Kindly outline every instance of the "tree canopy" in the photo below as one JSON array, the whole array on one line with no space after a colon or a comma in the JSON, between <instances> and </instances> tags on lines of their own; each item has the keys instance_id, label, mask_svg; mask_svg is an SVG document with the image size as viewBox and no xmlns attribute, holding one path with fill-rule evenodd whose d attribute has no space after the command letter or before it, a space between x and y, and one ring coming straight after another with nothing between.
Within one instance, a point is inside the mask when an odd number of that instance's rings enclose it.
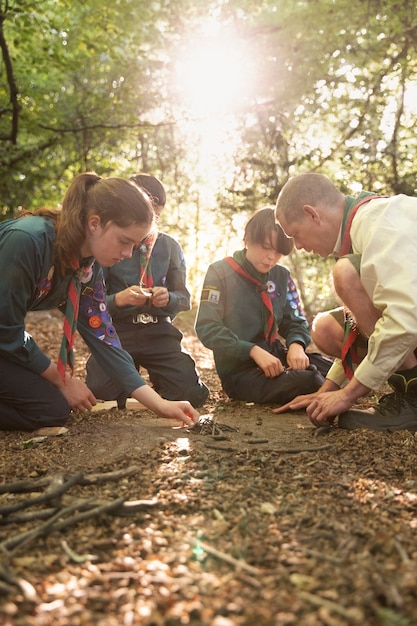
<instances>
[{"instance_id":1,"label":"tree canopy","mask_svg":"<svg viewBox=\"0 0 417 626\"><path fill-rule=\"evenodd\" d=\"M3 218L11 216L19 206L58 205L72 176L82 171L95 171L99 174L128 176L138 170L153 173L162 179L168 191L168 207L163 215L163 226L179 238L185 250L192 289L196 288L207 264L240 242L243 220L259 206L274 203L282 185L292 174L313 170L327 174L348 194L364 188L382 193L416 193L417 30L416 2L409 0L362 0L356 3L346 0L202 0L198 4L190 0L116 0L110 4L100 0L0 0L0 187ZM288 259L303 291L304 304L310 314L332 299L328 263L299 254Z\"/></svg>"}]
</instances>

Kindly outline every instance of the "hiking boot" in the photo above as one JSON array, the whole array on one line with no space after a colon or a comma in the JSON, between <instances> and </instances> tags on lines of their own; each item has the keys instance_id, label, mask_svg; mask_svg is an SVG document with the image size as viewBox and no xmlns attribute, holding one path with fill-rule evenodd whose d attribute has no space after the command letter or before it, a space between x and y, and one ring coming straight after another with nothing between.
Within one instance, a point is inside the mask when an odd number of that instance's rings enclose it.
<instances>
[{"instance_id":1,"label":"hiking boot","mask_svg":"<svg viewBox=\"0 0 417 626\"><path fill-rule=\"evenodd\" d=\"M349 410L339 415L338 424L340 428L349 429L359 429L361 428L380 431L408 430L413 432L417 432L417 398L397 391L383 396L375 407L365 410Z\"/></svg>"},{"instance_id":2,"label":"hiking boot","mask_svg":"<svg viewBox=\"0 0 417 626\"><path fill-rule=\"evenodd\" d=\"M388 379L388 384L396 391L413 395L415 397L417 397L417 365L415 367L407 370L403 370L393 373Z\"/></svg>"}]
</instances>

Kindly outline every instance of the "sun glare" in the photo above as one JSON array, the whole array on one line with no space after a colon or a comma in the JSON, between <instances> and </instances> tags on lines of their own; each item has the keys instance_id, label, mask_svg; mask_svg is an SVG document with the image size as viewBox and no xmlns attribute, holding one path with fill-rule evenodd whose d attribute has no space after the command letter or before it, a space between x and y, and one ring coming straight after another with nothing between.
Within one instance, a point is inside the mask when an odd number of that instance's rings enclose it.
<instances>
[{"instance_id":1,"label":"sun glare","mask_svg":"<svg viewBox=\"0 0 417 626\"><path fill-rule=\"evenodd\" d=\"M184 38L175 66L175 89L180 105L180 113L178 124L186 135L193 138L197 151L193 165L194 176L197 181L200 175L206 181L212 181L212 185L227 176L228 166L232 167L232 157L238 141L235 129L238 114L252 97L255 83L252 70L254 61L246 41L239 37L232 26L213 18L195 28L192 35ZM216 190L209 188L207 192L207 201Z\"/></svg>"},{"instance_id":2,"label":"sun glare","mask_svg":"<svg viewBox=\"0 0 417 626\"><path fill-rule=\"evenodd\" d=\"M232 182L234 174L234 160L240 142L238 129L241 123L239 114L246 110L248 102L254 101L256 77L253 69L256 63L248 42L239 37L232 25L214 19L205 21L204 25L194 28L192 35L183 39L181 51L176 60L173 86L178 106L177 124L185 138L186 145L193 146L193 155L191 175L195 185L190 191L195 191L196 203L205 210L216 206L219 190L227 188ZM200 242L204 249L207 241L208 247L219 238L215 222L206 225L204 235L200 233ZM219 254L225 254L228 250L222 250Z\"/></svg>"},{"instance_id":3,"label":"sun glare","mask_svg":"<svg viewBox=\"0 0 417 626\"><path fill-rule=\"evenodd\" d=\"M190 111L192 115L201 116L212 114L222 114L235 112L239 109L240 103L250 95L251 84L250 59L243 41L220 24L211 24L201 36L188 42L176 64L176 80L183 102Z\"/></svg>"}]
</instances>

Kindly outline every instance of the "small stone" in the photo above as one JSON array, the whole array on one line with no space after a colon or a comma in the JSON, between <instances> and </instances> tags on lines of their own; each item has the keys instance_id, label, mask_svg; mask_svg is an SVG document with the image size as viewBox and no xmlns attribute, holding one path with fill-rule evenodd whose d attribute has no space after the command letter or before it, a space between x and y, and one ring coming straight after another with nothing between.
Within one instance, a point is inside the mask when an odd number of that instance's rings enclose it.
<instances>
[{"instance_id":1,"label":"small stone","mask_svg":"<svg viewBox=\"0 0 417 626\"><path fill-rule=\"evenodd\" d=\"M322 425L324 426L320 426L314 429L312 435L315 437L327 435L329 434L331 430L331 426L329 425Z\"/></svg>"},{"instance_id":2,"label":"small stone","mask_svg":"<svg viewBox=\"0 0 417 626\"><path fill-rule=\"evenodd\" d=\"M69 432L69 429L65 427L59 427L55 426L57 427L45 427L41 428L36 431L36 435L43 436L60 436L65 434Z\"/></svg>"}]
</instances>

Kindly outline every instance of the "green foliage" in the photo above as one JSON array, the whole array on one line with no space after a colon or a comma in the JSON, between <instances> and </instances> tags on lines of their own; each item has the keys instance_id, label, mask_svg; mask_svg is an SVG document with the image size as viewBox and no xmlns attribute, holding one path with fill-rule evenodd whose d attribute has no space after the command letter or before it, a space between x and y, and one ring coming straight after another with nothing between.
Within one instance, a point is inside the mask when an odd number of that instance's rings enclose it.
<instances>
[{"instance_id":1,"label":"green foliage","mask_svg":"<svg viewBox=\"0 0 417 626\"><path fill-rule=\"evenodd\" d=\"M259 205L274 204L281 186L294 173L311 170L329 174L345 193L355 193L362 188L388 193L416 193L417 141L415 132L417 79L417 9L414 0L369 0L352 4L351 0L227 0L150 0L146 3L135 0L89 0L0 0L0 193L3 218L11 215L20 206L58 205L71 178L80 171L93 170L102 175L129 175L138 170L156 173L167 187L169 200L162 225L181 240L188 260L190 289L197 296L206 265L240 245L244 221ZM192 109L191 98L179 85L176 72L179 58L191 60L198 42L212 51L214 71L214 52L234 38L242 45L241 63L247 86L224 110L199 113ZM288 261L300 287L308 315L334 303L330 279L331 262L297 252ZM222 127L226 128L222 145L209 154L202 124L212 123L213 135ZM211 22L223 25L217 35L206 35ZM226 85L212 88L208 95L220 95ZM231 145L226 155L220 148Z\"/></svg>"}]
</instances>

